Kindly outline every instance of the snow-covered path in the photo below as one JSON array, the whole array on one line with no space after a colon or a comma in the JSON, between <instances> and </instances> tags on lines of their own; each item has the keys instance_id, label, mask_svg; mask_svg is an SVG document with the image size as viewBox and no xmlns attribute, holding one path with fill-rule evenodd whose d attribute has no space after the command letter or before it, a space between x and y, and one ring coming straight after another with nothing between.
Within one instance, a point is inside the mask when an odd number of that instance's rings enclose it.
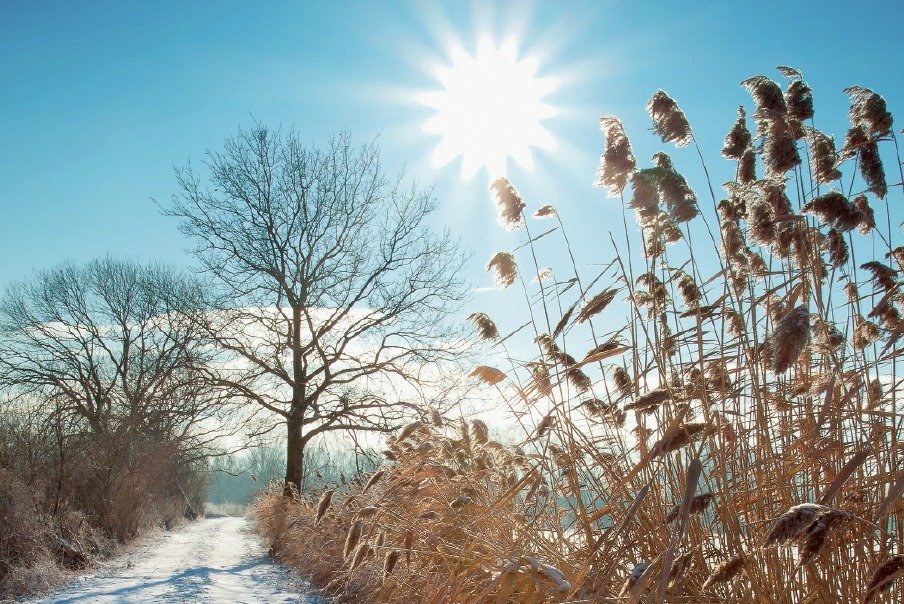
<instances>
[{"instance_id":1,"label":"snow-covered path","mask_svg":"<svg viewBox=\"0 0 904 604\"><path fill-rule=\"evenodd\" d=\"M80 577L60 591L36 602L45 603L125 603L140 602L279 603L296 602L315 604L324 601L316 596L304 595L306 584L292 572L269 559L264 547L244 518L229 517L197 521L172 532L151 537L130 553L115 559L98 569L95 574Z\"/></svg>"}]
</instances>

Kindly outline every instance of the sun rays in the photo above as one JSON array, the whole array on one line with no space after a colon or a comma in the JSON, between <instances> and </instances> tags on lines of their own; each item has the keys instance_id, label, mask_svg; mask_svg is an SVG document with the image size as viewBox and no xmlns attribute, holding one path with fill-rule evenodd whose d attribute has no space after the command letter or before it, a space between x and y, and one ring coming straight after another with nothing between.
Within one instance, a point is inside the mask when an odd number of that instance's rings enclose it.
<instances>
[{"instance_id":1,"label":"sun rays","mask_svg":"<svg viewBox=\"0 0 904 604\"><path fill-rule=\"evenodd\" d=\"M483 36L472 55L458 44L450 49L450 64L435 68L435 74L441 89L417 95L419 102L435 111L424 124L424 131L440 138L430 158L435 166L443 166L460 157L462 178L471 179L484 168L491 179L505 174L509 158L525 169L532 169L534 148L550 151L557 145L554 137L542 122L556 115L556 108L545 99L559 86L555 78L538 75L539 63L536 58L519 56L517 44L511 38L498 45L488 36Z\"/></svg>"}]
</instances>

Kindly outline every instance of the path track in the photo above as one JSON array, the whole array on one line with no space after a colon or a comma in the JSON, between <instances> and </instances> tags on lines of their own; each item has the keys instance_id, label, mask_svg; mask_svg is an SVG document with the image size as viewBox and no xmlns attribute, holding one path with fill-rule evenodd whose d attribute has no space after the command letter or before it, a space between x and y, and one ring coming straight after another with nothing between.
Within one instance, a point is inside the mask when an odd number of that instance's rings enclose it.
<instances>
[{"instance_id":1,"label":"path track","mask_svg":"<svg viewBox=\"0 0 904 604\"><path fill-rule=\"evenodd\" d=\"M295 573L274 562L267 556L265 548L245 518L227 517L200 520L170 532L152 536L131 552L105 563L92 575L82 576L53 595L36 601L41 604L60 603L136 603L151 602L174 603L189 602L222 603L289 603L321 604L325 601L313 595L303 595L308 587Z\"/></svg>"}]
</instances>

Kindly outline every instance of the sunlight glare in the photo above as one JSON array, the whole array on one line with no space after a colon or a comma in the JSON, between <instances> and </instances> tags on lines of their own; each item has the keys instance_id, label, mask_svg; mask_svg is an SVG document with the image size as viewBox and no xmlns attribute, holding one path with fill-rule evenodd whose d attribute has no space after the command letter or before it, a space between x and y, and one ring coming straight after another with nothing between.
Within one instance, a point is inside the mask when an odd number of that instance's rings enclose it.
<instances>
[{"instance_id":1,"label":"sunlight glare","mask_svg":"<svg viewBox=\"0 0 904 604\"><path fill-rule=\"evenodd\" d=\"M450 50L451 65L438 67L435 75L444 89L420 95L418 101L437 112L423 125L426 131L441 138L432 155L433 165L440 167L462 156L462 177L469 179L485 167L490 178L505 175L508 157L524 169L531 169L533 164L531 147L551 151L556 147L551 133L539 123L555 115L555 108L542 100L557 87L556 79L537 76L538 62L535 58L518 58L517 45L511 39L497 47L488 36L480 40L473 57L458 45Z\"/></svg>"}]
</instances>

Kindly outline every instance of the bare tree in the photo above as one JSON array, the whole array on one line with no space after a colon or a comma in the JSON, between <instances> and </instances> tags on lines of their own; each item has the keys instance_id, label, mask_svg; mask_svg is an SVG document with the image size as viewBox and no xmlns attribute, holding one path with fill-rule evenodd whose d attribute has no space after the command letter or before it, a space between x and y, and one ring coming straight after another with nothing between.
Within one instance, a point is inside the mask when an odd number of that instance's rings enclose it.
<instances>
[{"instance_id":1,"label":"bare tree","mask_svg":"<svg viewBox=\"0 0 904 604\"><path fill-rule=\"evenodd\" d=\"M205 272L218 283L225 298L218 313L208 313L207 328L221 350L230 354L217 376L220 384L233 388L287 425L286 493L301 486L304 448L313 437L335 430L384 431L401 419L400 401L388 401L387 388L401 380L415 382L438 363L455 355L457 345L447 317L458 308L467 291L458 276L466 257L448 232L436 234L428 230L427 221L435 207L433 194L385 177L376 145L353 148L347 135L338 136L323 150L306 149L295 134L276 133L259 126L228 139L222 152L208 152L205 164L209 174L206 186L191 166L177 171L180 192L164 210L180 219L183 232L199 241L195 252Z\"/></svg>"},{"instance_id":2,"label":"bare tree","mask_svg":"<svg viewBox=\"0 0 904 604\"><path fill-rule=\"evenodd\" d=\"M0 303L0 381L12 395L46 402L54 408L47 413L74 418L96 434L131 433L177 440L189 450L195 445L200 448L218 433L224 394L203 379L205 366L213 354L202 338L193 315L203 310L203 290L196 280L161 266L143 266L127 261L106 258L81 266L67 264L35 274L32 278L8 288Z\"/></svg>"}]
</instances>

